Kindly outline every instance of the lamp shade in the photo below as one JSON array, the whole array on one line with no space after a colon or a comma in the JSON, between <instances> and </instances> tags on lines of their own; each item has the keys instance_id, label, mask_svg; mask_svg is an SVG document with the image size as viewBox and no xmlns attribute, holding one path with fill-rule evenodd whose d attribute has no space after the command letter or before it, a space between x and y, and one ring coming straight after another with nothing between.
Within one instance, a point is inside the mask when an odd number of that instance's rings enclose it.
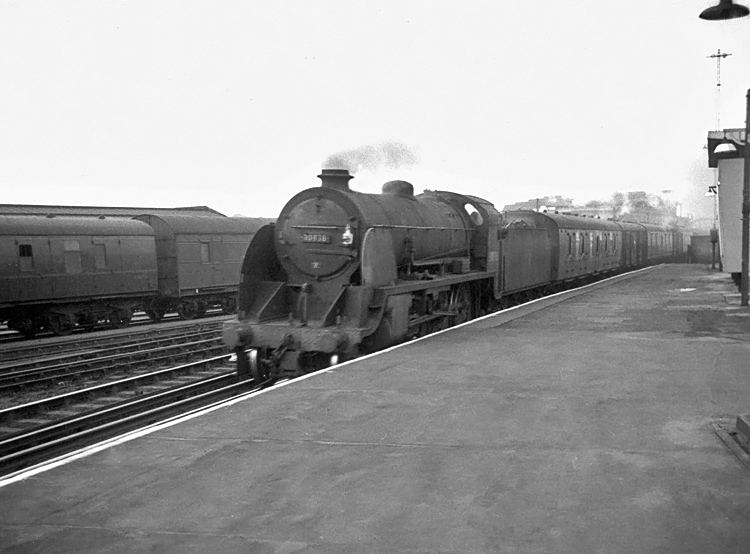
<instances>
[{"instance_id":1,"label":"lamp shade","mask_svg":"<svg viewBox=\"0 0 750 554\"><path fill-rule=\"evenodd\" d=\"M734 4L732 0L720 0L718 5L706 9L698 16L702 19L707 20L722 20L738 18L746 16L750 14L750 10L746 6L742 5Z\"/></svg>"}]
</instances>

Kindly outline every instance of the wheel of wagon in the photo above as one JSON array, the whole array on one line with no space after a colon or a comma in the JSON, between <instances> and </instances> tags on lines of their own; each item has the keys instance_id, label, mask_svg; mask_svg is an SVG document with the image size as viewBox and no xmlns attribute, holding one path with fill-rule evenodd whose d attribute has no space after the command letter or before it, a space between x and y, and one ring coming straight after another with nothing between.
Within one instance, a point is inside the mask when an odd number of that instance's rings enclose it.
<instances>
[{"instance_id":1,"label":"wheel of wagon","mask_svg":"<svg viewBox=\"0 0 750 554\"><path fill-rule=\"evenodd\" d=\"M86 314L79 316L78 322L87 332L91 332L95 328L97 321L96 317L91 314Z\"/></svg>"},{"instance_id":2,"label":"wheel of wagon","mask_svg":"<svg viewBox=\"0 0 750 554\"><path fill-rule=\"evenodd\" d=\"M8 327L17 331L25 338L30 339L34 338L39 330L39 327L36 321L27 317L23 317L16 319L11 319L8 323Z\"/></svg>"},{"instance_id":3,"label":"wheel of wagon","mask_svg":"<svg viewBox=\"0 0 750 554\"><path fill-rule=\"evenodd\" d=\"M225 314L230 315L236 312L237 308L237 302L235 298L226 298L222 300L221 305L222 312Z\"/></svg>"},{"instance_id":4,"label":"wheel of wagon","mask_svg":"<svg viewBox=\"0 0 750 554\"><path fill-rule=\"evenodd\" d=\"M145 312L148 317L151 321L157 322L161 321L165 314L165 310L156 308L154 309L147 309Z\"/></svg>"},{"instance_id":5,"label":"wheel of wagon","mask_svg":"<svg viewBox=\"0 0 750 554\"><path fill-rule=\"evenodd\" d=\"M152 299L149 301L147 301L144 307L144 311L149 319L155 322L159 322L164 316L166 312L166 308L165 304L157 299Z\"/></svg>"},{"instance_id":6,"label":"wheel of wagon","mask_svg":"<svg viewBox=\"0 0 750 554\"><path fill-rule=\"evenodd\" d=\"M194 319L197 315L198 311L196 304L191 301L180 303L177 309L177 312L180 318L184 320L190 320Z\"/></svg>"},{"instance_id":7,"label":"wheel of wagon","mask_svg":"<svg viewBox=\"0 0 750 554\"><path fill-rule=\"evenodd\" d=\"M205 316L206 313L208 308L208 304L204 302L197 302L196 304L196 308L195 317L199 318Z\"/></svg>"},{"instance_id":8,"label":"wheel of wagon","mask_svg":"<svg viewBox=\"0 0 750 554\"><path fill-rule=\"evenodd\" d=\"M58 336L65 336L71 334L75 325L74 321L65 314L50 314L48 317L48 327L51 332Z\"/></svg>"},{"instance_id":9,"label":"wheel of wagon","mask_svg":"<svg viewBox=\"0 0 750 554\"><path fill-rule=\"evenodd\" d=\"M120 329L124 328L128 326L132 317L132 312L128 309L113 309L109 315L109 319L110 323L113 328Z\"/></svg>"},{"instance_id":10,"label":"wheel of wagon","mask_svg":"<svg viewBox=\"0 0 750 554\"><path fill-rule=\"evenodd\" d=\"M454 326L470 320L473 316L473 307L470 287L464 284L459 286L452 291L451 305L451 309L456 314L454 318Z\"/></svg>"}]
</instances>

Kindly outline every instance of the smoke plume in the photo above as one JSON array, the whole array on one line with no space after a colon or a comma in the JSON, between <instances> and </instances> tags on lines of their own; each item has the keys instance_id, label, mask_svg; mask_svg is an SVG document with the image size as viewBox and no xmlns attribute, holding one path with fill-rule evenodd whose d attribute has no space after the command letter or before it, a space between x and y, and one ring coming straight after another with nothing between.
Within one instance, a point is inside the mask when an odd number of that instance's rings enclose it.
<instances>
[{"instance_id":1,"label":"smoke plume","mask_svg":"<svg viewBox=\"0 0 750 554\"><path fill-rule=\"evenodd\" d=\"M354 149L341 151L331 155L323 162L322 169L346 169L353 174L363 170L367 170L373 173L383 169L393 169L405 166L411 166L419 162L415 149L399 141L386 140L375 144L364 145Z\"/></svg>"}]
</instances>

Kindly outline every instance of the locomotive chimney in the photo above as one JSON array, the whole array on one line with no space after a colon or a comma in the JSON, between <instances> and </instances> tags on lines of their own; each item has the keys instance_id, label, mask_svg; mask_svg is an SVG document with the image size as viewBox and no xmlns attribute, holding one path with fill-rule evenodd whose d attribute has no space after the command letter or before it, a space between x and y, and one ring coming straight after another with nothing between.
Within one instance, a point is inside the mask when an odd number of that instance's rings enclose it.
<instances>
[{"instance_id":1,"label":"locomotive chimney","mask_svg":"<svg viewBox=\"0 0 750 554\"><path fill-rule=\"evenodd\" d=\"M320 175L318 175L322 182L322 186L343 191L350 191L348 181L354 177L345 169L323 169Z\"/></svg>"}]
</instances>

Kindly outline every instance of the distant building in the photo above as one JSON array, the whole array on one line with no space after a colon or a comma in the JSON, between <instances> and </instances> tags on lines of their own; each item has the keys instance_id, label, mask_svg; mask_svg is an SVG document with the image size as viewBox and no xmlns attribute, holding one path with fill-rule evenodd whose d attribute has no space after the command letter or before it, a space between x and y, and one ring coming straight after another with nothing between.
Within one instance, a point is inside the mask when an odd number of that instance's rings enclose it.
<instances>
[{"instance_id":1,"label":"distant building","mask_svg":"<svg viewBox=\"0 0 750 554\"><path fill-rule=\"evenodd\" d=\"M560 196L549 197L549 195L541 198L537 198L504 206L503 211L513 211L522 210L543 211L545 208L549 211L568 211L573 209L572 199Z\"/></svg>"},{"instance_id":2,"label":"distant building","mask_svg":"<svg viewBox=\"0 0 750 554\"><path fill-rule=\"evenodd\" d=\"M569 210L565 210L565 213L574 213L578 215L594 218L607 219L613 218L614 212L613 206L611 204L607 203L596 207L574 206Z\"/></svg>"},{"instance_id":3,"label":"distant building","mask_svg":"<svg viewBox=\"0 0 750 554\"><path fill-rule=\"evenodd\" d=\"M503 211L526 210L555 212L565 214L604 219L613 219L623 221L639 223L648 223L663 226L691 227L690 219L677 216L675 204L663 204L659 207L648 204L644 204L637 206L617 206L611 201L591 201L584 205L575 205L568 199L560 197L547 197L538 199L533 199L504 206Z\"/></svg>"}]
</instances>

